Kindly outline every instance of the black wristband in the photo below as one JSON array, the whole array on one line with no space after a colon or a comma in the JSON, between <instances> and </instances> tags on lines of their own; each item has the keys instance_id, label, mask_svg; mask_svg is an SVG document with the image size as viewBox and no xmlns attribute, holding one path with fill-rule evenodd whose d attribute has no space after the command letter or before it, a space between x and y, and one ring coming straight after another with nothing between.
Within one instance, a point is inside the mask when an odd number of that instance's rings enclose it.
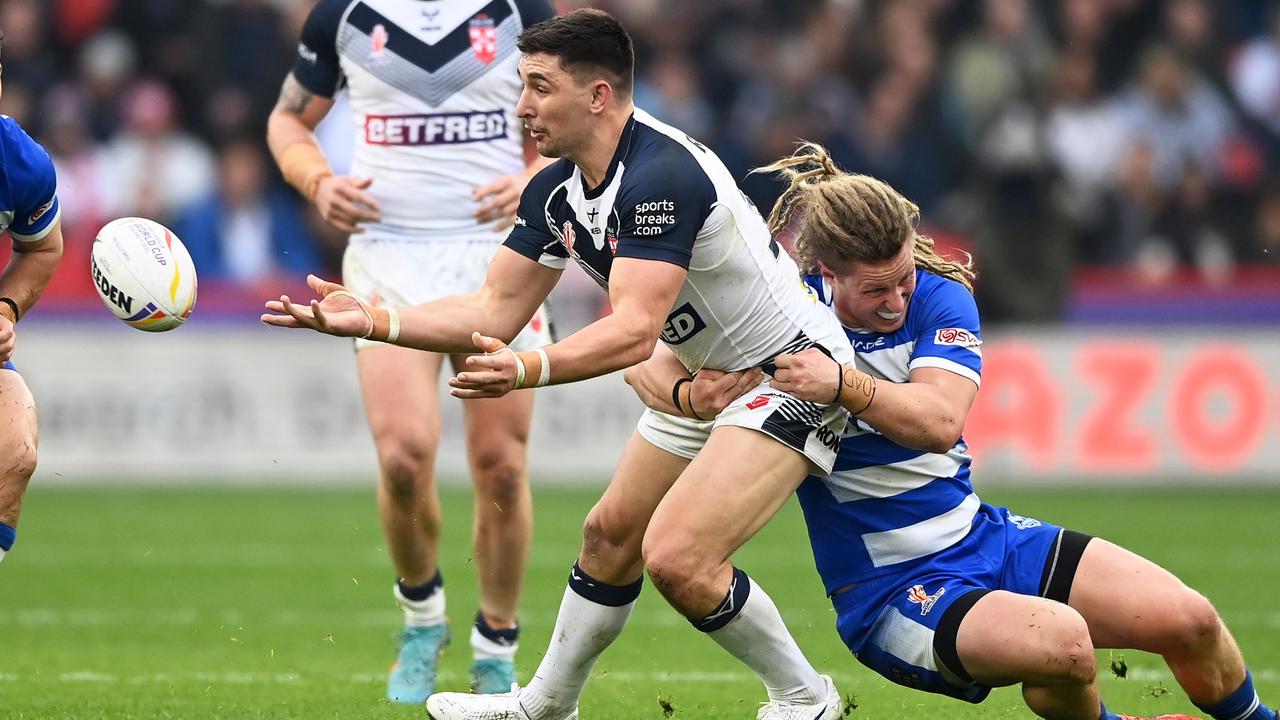
<instances>
[{"instance_id":1,"label":"black wristband","mask_svg":"<svg viewBox=\"0 0 1280 720\"><path fill-rule=\"evenodd\" d=\"M843 363L836 362L837 366L837 373L838 373L835 397L830 404L835 405L839 405L843 387L843 378L845 369Z\"/></svg>"},{"instance_id":2,"label":"black wristband","mask_svg":"<svg viewBox=\"0 0 1280 720\"><path fill-rule=\"evenodd\" d=\"M677 380L673 386L672 395L672 403L679 414L684 415L685 412L680 402L679 395L679 391L683 384L686 383L692 382L692 378L685 377Z\"/></svg>"},{"instance_id":3,"label":"black wristband","mask_svg":"<svg viewBox=\"0 0 1280 720\"><path fill-rule=\"evenodd\" d=\"M14 300L8 297L0 297L0 302L8 305L12 309L14 317L15 324L20 318L21 313L17 304Z\"/></svg>"}]
</instances>

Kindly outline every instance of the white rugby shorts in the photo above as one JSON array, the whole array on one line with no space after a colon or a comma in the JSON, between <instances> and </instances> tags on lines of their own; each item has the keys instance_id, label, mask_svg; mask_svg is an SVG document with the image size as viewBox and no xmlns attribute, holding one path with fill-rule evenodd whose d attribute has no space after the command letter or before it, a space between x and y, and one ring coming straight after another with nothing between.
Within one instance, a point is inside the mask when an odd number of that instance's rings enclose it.
<instances>
[{"instance_id":1,"label":"white rugby shorts","mask_svg":"<svg viewBox=\"0 0 1280 720\"><path fill-rule=\"evenodd\" d=\"M804 401L772 388L767 377L762 383L733 402L712 421L700 421L646 409L636 428L646 440L657 447L678 456L691 459L701 450L714 428L722 426L738 426L758 431L799 452L809 460L812 472L824 476L830 473L850 415L841 405L825 405Z\"/></svg>"},{"instance_id":2,"label":"white rugby shorts","mask_svg":"<svg viewBox=\"0 0 1280 720\"><path fill-rule=\"evenodd\" d=\"M440 242L386 235L352 238L343 255L343 284L359 297L376 304L397 307L411 306L450 296L470 294L482 286L487 274L489 264L506 236L492 233L482 233L463 239ZM518 351L531 350L552 343L549 317L543 305L509 346ZM357 351L380 343L373 341L356 339Z\"/></svg>"}]
</instances>

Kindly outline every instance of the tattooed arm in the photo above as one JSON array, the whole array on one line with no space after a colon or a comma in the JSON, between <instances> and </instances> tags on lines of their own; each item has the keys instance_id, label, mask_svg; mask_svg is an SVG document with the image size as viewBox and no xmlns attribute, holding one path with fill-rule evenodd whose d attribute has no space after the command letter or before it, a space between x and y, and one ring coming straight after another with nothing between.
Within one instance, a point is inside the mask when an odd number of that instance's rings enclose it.
<instances>
[{"instance_id":1,"label":"tattooed arm","mask_svg":"<svg viewBox=\"0 0 1280 720\"><path fill-rule=\"evenodd\" d=\"M364 191L372 183L370 179L334 175L318 146L313 133L314 129L334 105L333 99L317 95L306 88L290 73L284 81L279 99L268 120L267 143L286 180L317 206L325 220L339 230L350 233L362 232L361 223L380 220L377 201Z\"/></svg>"}]
</instances>

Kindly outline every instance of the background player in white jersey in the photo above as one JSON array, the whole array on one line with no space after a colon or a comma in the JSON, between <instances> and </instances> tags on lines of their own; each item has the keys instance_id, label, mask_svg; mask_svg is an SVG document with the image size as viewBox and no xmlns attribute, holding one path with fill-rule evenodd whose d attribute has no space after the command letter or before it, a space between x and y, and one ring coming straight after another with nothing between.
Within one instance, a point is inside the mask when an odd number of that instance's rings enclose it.
<instances>
[{"instance_id":1,"label":"background player in white jersey","mask_svg":"<svg viewBox=\"0 0 1280 720\"><path fill-rule=\"evenodd\" d=\"M842 441L835 469L827 478L810 477L799 491L818 568L837 612L837 631L860 661L894 682L979 703L993 687L1021 683L1027 705L1041 717L1068 720L1117 720L1098 700L1094 648L1131 648L1161 654L1192 701L1216 720L1275 720L1275 713L1261 705L1236 643L1209 602L1162 568L1110 543L980 502L969 480L970 459L960 432L981 380L981 336L968 266L939 258L930 239L915 232L916 207L880 180L840 172L821 147L809 146L795 157L774 164L793 180L770 218L775 233L798 216L795 252L811 283L843 323L865 372L810 351L777 358L774 386L811 400L839 399L856 416ZM674 360L660 357L628 373L654 406L682 376ZM727 401L732 375L697 380L695 396L716 408Z\"/></svg>"},{"instance_id":2,"label":"background player in white jersey","mask_svg":"<svg viewBox=\"0 0 1280 720\"><path fill-rule=\"evenodd\" d=\"M685 367L733 370L765 364L782 352L818 345L845 363L854 357L835 319L800 282L794 262L772 242L766 225L720 161L704 147L632 106L633 54L630 38L614 19L600 11L582 10L537 25L520 35L520 74L525 84L518 110L544 155L562 158L535 178L522 196L517 225L492 263L484 287L476 293L397 310L364 304L340 287L312 278L312 285L325 299L300 307L286 297L268 303L264 323L381 339L433 351L463 351L475 343L490 354L473 358L451 384L462 397L501 396L516 388L577 381L618 370L650 357L657 339L670 346ZM760 718L835 719L843 705L829 678L818 675L791 639L772 600L729 560L732 554L771 517L808 472L827 472L848 413L824 403L801 402L762 383L716 416L702 415L682 397L679 416L646 411L608 488L584 524L584 544L570 577L551 642L530 685L504 697L438 693L427 702L434 718L513 718L547 720L576 717L578 698L597 657L619 634L640 592L644 568L673 607L761 676L771 697ZM533 352L513 352L497 339L514 337L549 292L571 257L609 292L614 312L562 341ZM745 456L762 458L763 473L736 461ZM571 450L572 437L558 439Z\"/></svg>"},{"instance_id":3,"label":"background player in white jersey","mask_svg":"<svg viewBox=\"0 0 1280 720\"><path fill-rule=\"evenodd\" d=\"M62 254L63 242L54 168L49 155L9 116L0 116L0 233L7 229L12 240L12 256L0 276L0 429L0 528L0 561L14 545L23 496L36 466L38 439L36 408L31 393L11 362L16 348L15 324L35 303L51 279ZM3 46L3 33L0 33L0 52Z\"/></svg>"},{"instance_id":4,"label":"background player in white jersey","mask_svg":"<svg viewBox=\"0 0 1280 720\"><path fill-rule=\"evenodd\" d=\"M523 28L555 14L547 0L320 0L304 25L297 60L269 122L268 141L285 177L317 207L328 222L352 235L343 262L344 283L367 302L404 306L475 291L513 219L520 192L535 171L546 164L527 144L513 109L520 93L515 38ZM444 357L357 339L357 368L381 470L377 503L398 579L393 593L406 614L401 648L388 682L389 699L420 704L434 689L437 657L449 638L438 558L441 514L433 473L440 432L438 377ZM519 392L500 399L467 400L464 405L468 454L475 490L475 558L480 584L480 602L471 635L473 688L480 692L506 692L515 680L513 661L518 637L517 611L531 535L532 513L526 474L526 445L532 411L533 393ZM333 106L333 95L344 85L358 122L352 176L334 176L311 133ZM540 309L512 345L531 348L550 341L547 320ZM458 369L462 355L451 356Z\"/></svg>"}]
</instances>

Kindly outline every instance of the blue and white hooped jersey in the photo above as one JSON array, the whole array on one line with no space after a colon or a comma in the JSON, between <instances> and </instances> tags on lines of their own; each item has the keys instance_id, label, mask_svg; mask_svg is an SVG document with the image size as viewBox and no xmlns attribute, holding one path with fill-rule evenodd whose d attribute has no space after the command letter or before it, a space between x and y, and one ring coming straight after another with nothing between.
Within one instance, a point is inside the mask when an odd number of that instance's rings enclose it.
<instances>
[{"instance_id":1,"label":"blue and white hooped jersey","mask_svg":"<svg viewBox=\"0 0 1280 720\"><path fill-rule=\"evenodd\" d=\"M292 74L301 86L318 95L331 98L345 85L356 123L355 149L351 174L374 179L368 191L381 205L382 222L367 224L368 237L391 234L407 240L449 241L468 240L467 233L493 235L489 228L476 225L471 190L504 175L524 172L523 129L514 112L522 87L517 68L520 55L515 41L525 28L555 15L549 0L321 0L311 11L303 29Z\"/></svg>"},{"instance_id":2,"label":"blue and white hooped jersey","mask_svg":"<svg viewBox=\"0 0 1280 720\"><path fill-rule=\"evenodd\" d=\"M42 239L51 232L60 215L60 208L56 193L57 183L53 164L47 152L20 127L16 121L7 116L0 116L0 233L7 229L16 242L34 242Z\"/></svg>"},{"instance_id":3,"label":"blue and white hooped jersey","mask_svg":"<svg viewBox=\"0 0 1280 720\"><path fill-rule=\"evenodd\" d=\"M794 261L774 242L762 217L715 154L678 129L662 123L637 107L626 125L603 182L596 188L586 187L579 167L563 158L542 170L525 189L507 247L550 268L563 269L571 258L605 290L615 257L667 262L687 269L688 276L673 305L660 337L692 373L702 369L737 370L763 364L778 354L820 344L842 362L853 362L853 354L835 317L801 279Z\"/></svg>"},{"instance_id":4,"label":"blue and white hooped jersey","mask_svg":"<svg viewBox=\"0 0 1280 720\"><path fill-rule=\"evenodd\" d=\"M808 477L797 492L805 515L817 566L828 593L852 583L895 571L953 545L967 535L980 502L970 483L970 457L962 437L947 454L908 449L886 438L864 422L852 417L842 440L833 472L826 478ZM908 301L904 326L891 334L844 328L858 356L858 367L877 378L897 383L907 383L911 370L924 367L942 368L980 384L981 369L980 328L974 296L960 284L917 268L916 289ZM804 278L824 302L831 304L830 288L817 275Z\"/></svg>"}]
</instances>

